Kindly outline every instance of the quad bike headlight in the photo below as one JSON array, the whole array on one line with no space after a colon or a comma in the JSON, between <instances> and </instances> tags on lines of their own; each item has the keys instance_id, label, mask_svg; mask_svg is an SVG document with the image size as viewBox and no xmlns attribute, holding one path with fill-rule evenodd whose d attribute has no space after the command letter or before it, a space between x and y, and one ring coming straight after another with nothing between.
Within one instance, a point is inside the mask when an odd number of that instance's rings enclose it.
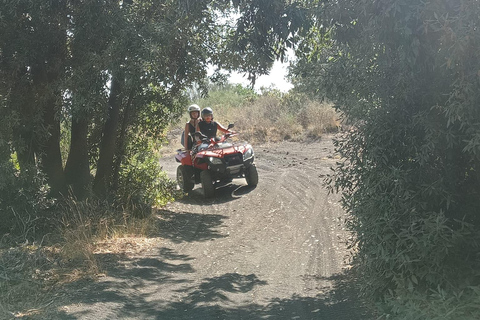
<instances>
[{"instance_id":1,"label":"quad bike headlight","mask_svg":"<svg viewBox=\"0 0 480 320\"><path fill-rule=\"evenodd\" d=\"M243 159L244 161L249 159L253 157L254 153L253 154L253 149L250 145L243 155Z\"/></svg>"},{"instance_id":2,"label":"quad bike headlight","mask_svg":"<svg viewBox=\"0 0 480 320\"><path fill-rule=\"evenodd\" d=\"M213 157L209 157L208 159L211 164L214 165L219 165L223 164L222 160L218 158Z\"/></svg>"}]
</instances>

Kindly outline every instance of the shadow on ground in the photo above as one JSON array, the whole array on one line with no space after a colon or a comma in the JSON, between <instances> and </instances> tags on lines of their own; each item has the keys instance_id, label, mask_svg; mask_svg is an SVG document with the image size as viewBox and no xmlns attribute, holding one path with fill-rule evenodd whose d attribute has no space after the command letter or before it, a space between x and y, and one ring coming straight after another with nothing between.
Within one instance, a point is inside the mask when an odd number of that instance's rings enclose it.
<instances>
[{"instance_id":1,"label":"shadow on ground","mask_svg":"<svg viewBox=\"0 0 480 320\"><path fill-rule=\"evenodd\" d=\"M188 280L185 275L195 271L189 262L192 258L185 255L180 255L167 248L161 248L155 258L122 259L110 270L108 280L86 285L72 298L71 304L80 304L81 308L73 310L68 313L62 311L53 315L48 315L50 319L192 319L200 320L221 319L313 319L360 320L373 319L357 301L352 281L347 274L341 274L328 278L317 278L323 283L327 282L333 285L327 293L313 297L292 296L288 299L275 299L268 301L255 301L253 295L257 288L268 285L266 281L260 279L254 274L227 273L223 275L199 280Z\"/></svg>"},{"instance_id":2,"label":"shadow on ground","mask_svg":"<svg viewBox=\"0 0 480 320\"><path fill-rule=\"evenodd\" d=\"M218 204L225 203L237 200L255 190L255 187L247 186L248 185L235 184L235 180L231 183L219 185L215 188L215 196L211 198L205 199L202 187L198 187L193 190L186 196L182 199L178 200L178 202L186 204L195 205L205 205Z\"/></svg>"},{"instance_id":3,"label":"shadow on ground","mask_svg":"<svg viewBox=\"0 0 480 320\"><path fill-rule=\"evenodd\" d=\"M222 225L224 220L229 218L225 215L213 214L182 212L175 212L167 210L161 210L157 212L159 219L158 231L162 238L168 239L176 243L187 242L194 242L209 241L213 239L227 237L216 229Z\"/></svg>"},{"instance_id":4,"label":"shadow on ground","mask_svg":"<svg viewBox=\"0 0 480 320\"><path fill-rule=\"evenodd\" d=\"M308 297L295 295L285 299L262 300L256 295L256 291L269 284L255 274L226 273L213 277L197 278L192 256L181 254L169 248L163 247L140 257L132 257L107 253L97 255L103 269L107 271L108 277L95 282L84 281L71 284L65 291L69 293L64 302L65 307L29 319L161 319L192 319L199 320L222 319L241 319L252 320L269 319L362 320L373 319L359 303L354 288L352 277L346 273L327 278L319 277L314 278L320 284L329 286L324 293ZM218 229L229 216L218 214L163 211L158 211L159 219L159 233L174 242L188 244L192 242L205 241L225 237ZM231 185L220 191L220 199L232 199L227 195L240 186ZM187 201L198 201L201 206L205 200L199 200L194 197Z\"/></svg>"}]
</instances>

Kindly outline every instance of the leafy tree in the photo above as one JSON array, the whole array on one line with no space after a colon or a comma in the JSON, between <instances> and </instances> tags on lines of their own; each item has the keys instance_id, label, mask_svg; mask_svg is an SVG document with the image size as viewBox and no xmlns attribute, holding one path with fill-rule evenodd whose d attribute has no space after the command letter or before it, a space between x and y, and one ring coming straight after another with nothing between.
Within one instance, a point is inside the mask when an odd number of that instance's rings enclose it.
<instances>
[{"instance_id":1,"label":"leafy tree","mask_svg":"<svg viewBox=\"0 0 480 320\"><path fill-rule=\"evenodd\" d=\"M273 0L232 0L232 5L226 15L233 16L237 15L238 19L231 26L227 25L220 37L226 40L222 42L222 53L211 60L216 66L229 70L234 70L246 74L254 88L257 77L267 74L272 66L274 61L278 59L284 61L287 49L292 48L299 41L298 34L310 29L311 21L311 1L307 0L301 1Z\"/></svg>"},{"instance_id":2,"label":"leafy tree","mask_svg":"<svg viewBox=\"0 0 480 320\"><path fill-rule=\"evenodd\" d=\"M318 23L299 50L301 57L294 71L299 89L334 101L354 128L336 143L345 158L333 178L334 186L343 191L342 203L351 215L350 228L355 232L357 252L355 262L364 294L377 302L381 301L384 312L406 319L473 319L479 317L478 249L480 225L480 176L479 172L480 100L479 81L480 59L477 53L480 48L479 21L480 6L475 0L455 1L442 0L423 2L406 0L356 1L343 0L319 5Z\"/></svg>"},{"instance_id":3,"label":"leafy tree","mask_svg":"<svg viewBox=\"0 0 480 320\"><path fill-rule=\"evenodd\" d=\"M209 63L230 70L246 71L255 76L266 72L271 63L295 40L295 34L303 25L304 1L266 0L234 1L221 0L175 1L133 0L75 0L20 0L2 2L0 14L0 179L0 211L7 214L15 203L9 199L21 199L23 195L31 195L31 204L47 203L46 191L54 198L71 195L81 200L93 196L103 199L119 198L118 194L142 194L137 199L151 203L154 196L142 192L157 186L159 169L152 155L154 146L162 138L167 125L179 115L186 102L186 88L205 79ZM234 26L222 22L220 15L235 12L239 18ZM143 185L145 190L137 190Z\"/></svg>"}]
</instances>

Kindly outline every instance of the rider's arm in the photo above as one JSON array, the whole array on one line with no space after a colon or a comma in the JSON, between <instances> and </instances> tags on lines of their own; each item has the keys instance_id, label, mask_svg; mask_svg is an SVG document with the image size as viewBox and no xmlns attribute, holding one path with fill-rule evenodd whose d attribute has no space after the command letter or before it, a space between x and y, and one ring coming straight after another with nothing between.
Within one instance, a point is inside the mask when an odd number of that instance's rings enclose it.
<instances>
[{"instance_id":1,"label":"rider's arm","mask_svg":"<svg viewBox=\"0 0 480 320\"><path fill-rule=\"evenodd\" d=\"M185 126L184 135L184 144L186 151L187 151L191 150L188 148L189 129L189 122L187 122Z\"/></svg>"},{"instance_id":2,"label":"rider's arm","mask_svg":"<svg viewBox=\"0 0 480 320\"><path fill-rule=\"evenodd\" d=\"M217 121L217 129L223 132L224 133L233 133L232 131L224 127L220 124Z\"/></svg>"}]
</instances>

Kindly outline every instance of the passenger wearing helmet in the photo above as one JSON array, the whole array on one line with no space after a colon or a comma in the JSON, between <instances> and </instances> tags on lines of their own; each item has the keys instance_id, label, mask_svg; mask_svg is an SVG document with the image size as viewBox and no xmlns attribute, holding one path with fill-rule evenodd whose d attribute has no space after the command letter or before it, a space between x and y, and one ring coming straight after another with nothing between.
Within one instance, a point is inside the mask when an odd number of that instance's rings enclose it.
<instances>
[{"instance_id":1,"label":"passenger wearing helmet","mask_svg":"<svg viewBox=\"0 0 480 320\"><path fill-rule=\"evenodd\" d=\"M225 133L235 133L224 127L220 124L214 121L213 120L213 112L211 108L207 107L202 110L201 115L202 121L199 121L197 126L196 129L209 138L216 137L217 133L217 129Z\"/></svg>"},{"instance_id":2,"label":"passenger wearing helmet","mask_svg":"<svg viewBox=\"0 0 480 320\"><path fill-rule=\"evenodd\" d=\"M187 151L191 151L193 144L193 137L196 130L197 125L198 125L200 113L200 108L197 104L193 104L188 107L187 111L189 112L190 120L186 123L184 132L183 133L181 138L181 142Z\"/></svg>"}]
</instances>

